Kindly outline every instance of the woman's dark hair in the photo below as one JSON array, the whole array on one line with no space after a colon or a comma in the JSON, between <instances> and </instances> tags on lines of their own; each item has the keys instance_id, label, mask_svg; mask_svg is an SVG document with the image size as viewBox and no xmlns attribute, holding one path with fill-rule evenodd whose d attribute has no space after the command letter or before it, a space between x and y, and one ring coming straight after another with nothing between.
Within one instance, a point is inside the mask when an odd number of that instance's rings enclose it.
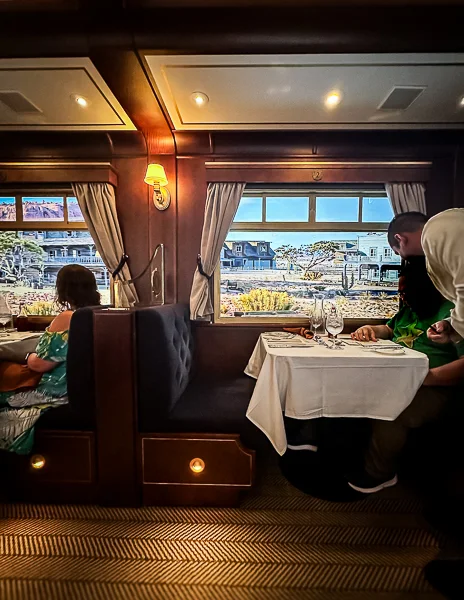
<instances>
[{"instance_id":1,"label":"woman's dark hair","mask_svg":"<svg viewBox=\"0 0 464 600\"><path fill-rule=\"evenodd\" d=\"M404 284L403 299L412 310L421 318L433 317L438 311L440 307L445 300L438 290L436 289L427 272L426 265L426 261L424 256L415 256L408 259L401 271L400 277L404 277Z\"/></svg>"},{"instance_id":2,"label":"woman's dark hair","mask_svg":"<svg viewBox=\"0 0 464 600\"><path fill-rule=\"evenodd\" d=\"M94 275L90 270L80 265L74 264L62 267L58 273L56 283L57 301L60 306L65 307L82 308L88 306L93 306L100 305L100 296Z\"/></svg>"}]
</instances>

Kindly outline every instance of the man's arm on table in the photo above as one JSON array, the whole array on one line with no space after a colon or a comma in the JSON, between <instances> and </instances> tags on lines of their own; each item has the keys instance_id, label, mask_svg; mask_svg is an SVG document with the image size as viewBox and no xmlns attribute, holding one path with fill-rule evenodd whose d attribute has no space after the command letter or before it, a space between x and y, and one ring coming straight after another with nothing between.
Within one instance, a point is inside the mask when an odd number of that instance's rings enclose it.
<instances>
[{"instance_id":1,"label":"man's arm on table","mask_svg":"<svg viewBox=\"0 0 464 600\"><path fill-rule=\"evenodd\" d=\"M424 386L453 386L458 385L464 382L464 357L442 366L430 369L423 383Z\"/></svg>"},{"instance_id":2,"label":"man's arm on table","mask_svg":"<svg viewBox=\"0 0 464 600\"><path fill-rule=\"evenodd\" d=\"M393 335L393 331L389 326L385 325L377 325L373 326L369 325L366 325L359 328L351 334L352 339L359 341L376 341L379 339L391 339Z\"/></svg>"}]
</instances>

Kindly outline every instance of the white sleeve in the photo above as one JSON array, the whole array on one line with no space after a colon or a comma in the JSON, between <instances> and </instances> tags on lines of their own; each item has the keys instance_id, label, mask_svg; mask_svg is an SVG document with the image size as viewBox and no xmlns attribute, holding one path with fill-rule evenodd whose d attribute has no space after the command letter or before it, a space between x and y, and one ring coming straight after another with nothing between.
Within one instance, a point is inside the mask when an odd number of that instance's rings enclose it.
<instances>
[{"instance_id":1,"label":"white sleeve","mask_svg":"<svg viewBox=\"0 0 464 600\"><path fill-rule=\"evenodd\" d=\"M435 285L444 296L455 304L455 308L451 312L450 320L453 329L464 339L464 218L464 212L459 209L457 214L453 209L440 214L430 220L424 229L423 246L427 259L430 275Z\"/></svg>"}]
</instances>

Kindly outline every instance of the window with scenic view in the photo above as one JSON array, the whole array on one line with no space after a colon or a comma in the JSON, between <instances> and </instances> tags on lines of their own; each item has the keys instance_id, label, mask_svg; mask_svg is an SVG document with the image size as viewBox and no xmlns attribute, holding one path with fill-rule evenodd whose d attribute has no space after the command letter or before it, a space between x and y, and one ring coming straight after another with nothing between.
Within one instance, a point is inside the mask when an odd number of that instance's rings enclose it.
<instances>
[{"instance_id":1,"label":"window with scenic view","mask_svg":"<svg viewBox=\"0 0 464 600\"><path fill-rule=\"evenodd\" d=\"M95 275L103 303L109 303L109 274L97 251L93 240L85 226L85 222L76 198L65 193L46 193L2 194L0 190L0 293L6 297L13 314L54 314L58 309L54 305L56 276L61 267L68 264L80 264L90 269Z\"/></svg>"},{"instance_id":2,"label":"window with scenic view","mask_svg":"<svg viewBox=\"0 0 464 600\"><path fill-rule=\"evenodd\" d=\"M388 244L386 232L388 224L394 215L389 201L384 191L336 192L258 192L249 190L243 195L233 223L222 249L220 259L220 283L216 300L216 316L223 318L238 317L242 318L266 316L291 317L305 316L310 313L316 298L326 299L337 304L346 318L384 318L395 314L398 304L397 284L401 260L391 250Z\"/></svg>"}]
</instances>

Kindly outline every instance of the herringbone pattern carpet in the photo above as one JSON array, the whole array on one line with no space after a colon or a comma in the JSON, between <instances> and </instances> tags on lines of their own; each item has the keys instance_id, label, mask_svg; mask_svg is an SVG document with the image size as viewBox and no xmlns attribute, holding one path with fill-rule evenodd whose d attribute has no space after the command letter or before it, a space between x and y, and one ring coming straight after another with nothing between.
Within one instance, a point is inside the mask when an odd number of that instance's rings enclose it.
<instances>
[{"instance_id":1,"label":"herringbone pattern carpet","mask_svg":"<svg viewBox=\"0 0 464 600\"><path fill-rule=\"evenodd\" d=\"M114 509L94 507L11 505L1 505L0 538L0 600L172 600L437 600L443 598L431 590L421 574L423 566L437 554L440 541L428 531L417 501L398 489L354 503L330 503L309 497L292 487L280 474L276 465L271 465L254 491L243 503L240 509L190 509L170 508Z\"/></svg>"}]
</instances>

